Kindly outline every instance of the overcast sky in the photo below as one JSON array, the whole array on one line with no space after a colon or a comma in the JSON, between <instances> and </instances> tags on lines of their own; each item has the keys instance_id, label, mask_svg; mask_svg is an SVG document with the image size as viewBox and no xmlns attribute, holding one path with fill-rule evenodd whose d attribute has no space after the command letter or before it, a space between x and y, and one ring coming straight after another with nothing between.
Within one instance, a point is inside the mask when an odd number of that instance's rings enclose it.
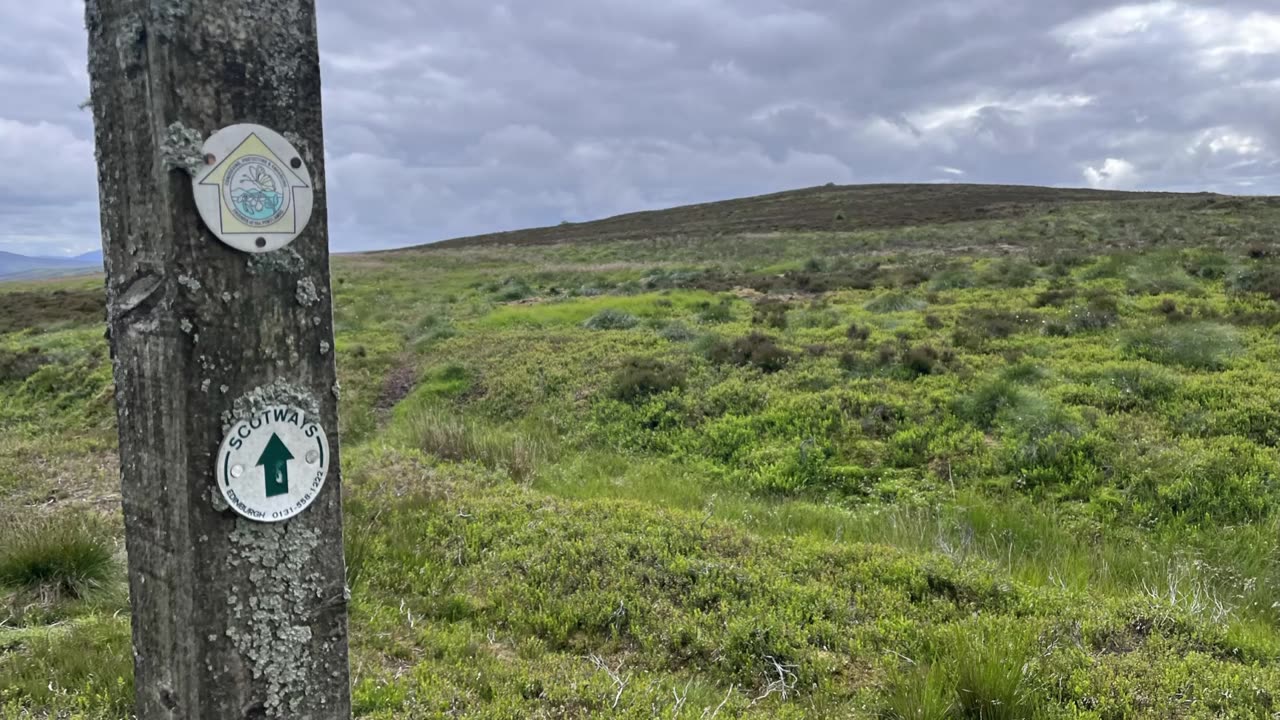
<instances>
[{"instance_id":1,"label":"overcast sky","mask_svg":"<svg viewBox=\"0 0 1280 720\"><path fill-rule=\"evenodd\" d=\"M332 243L337 250L387 247L827 183L957 181L1280 194L1280 4L1274 0L1164 1L1132 4L1091 0L749 0L319 0ZM76 253L99 247L91 115L76 108L89 95L80 0L0 1L0 250L45 254Z\"/></svg>"}]
</instances>

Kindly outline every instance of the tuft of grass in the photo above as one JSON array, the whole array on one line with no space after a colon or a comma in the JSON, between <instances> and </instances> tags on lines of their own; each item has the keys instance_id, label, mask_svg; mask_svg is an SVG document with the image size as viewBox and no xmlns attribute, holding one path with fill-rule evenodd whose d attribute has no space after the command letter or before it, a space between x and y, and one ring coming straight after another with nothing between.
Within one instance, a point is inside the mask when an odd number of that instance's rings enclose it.
<instances>
[{"instance_id":1,"label":"tuft of grass","mask_svg":"<svg viewBox=\"0 0 1280 720\"><path fill-rule=\"evenodd\" d=\"M941 667L927 666L900 673L893 679L888 690L884 715L891 720L952 720L956 706L954 682Z\"/></svg>"},{"instance_id":2,"label":"tuft of grass","mask_svg":"<svg viewBox=\"0 0 1280 720\"><path fill-rule=\"evenodd\" d=\"M1122 337L1122 349L1130 356L1165 365L1173 365L1202 370L1220 370L1225 368L1235 356L1241 352L1242 344L1238 331L1230 326L1208 322L1131 330Z\"/></svg>"},{"instance_id":3,"label":"tuft of grass","mask_svg":"<svg viewBox=\"0 0 1280 720\"><path fill-rule=\"evenodd\" d=\"M879 314L884 314L900 312L907 312L923 310L928 305L924 301L899 292L892 292L881 295L869 302L864 306L867 311Z\"/></svg>"},{"instance_id":4,"label":"tuft of grass","mask_svg":"<svg viewBox=\"0 0 1280 720\"><path fill-rule=\"evenodd\" d=\"M583 327L590 330L625 330L634 328L639 324L639 320L634 315L613 309L605 309L590 318L583 323Z\"/></svg>"},{"instance_id":5,"label":"tuft of grass","mask_svg":"<svg viewBox=\"0 0 1280 720\"><path fill-rule=\"evenodd\" d=\"M958 717L968 720L1025 720L1036 716L1039 699L1033 669L1033 660L1036 637L1034 626L1027 623L1000 623L996 626L960 627L947 642L947 652L955 673Z\"/></svg>"},{"instance_id":6,"label":"tuft of grass","mask_svg":"<svg viewBox=\"0 0 1280 720\"><path fill-rule=\"evenodd\" d=\"M959 417L982 428L991 428L1001 413L1036 404L1037 397L1018 385L1014 378L1002 377L986 382L956 400L954 410Z\"/></svg>"},{"instance_id":7,"label":"tuft of grass","mask_svg":"<svg viewBox=\"0 0 1280 720\"><path fill-rule=\"evenodd\" d=\"M554 440L543 433L529 433L498 428L474 418L463 417L439 407L429 406L406 414L402 427L408 441L424 452L442 459L457 462L474 462L487 468L507 473L516 481L526 482L532 479L541 465L553 456Z\"/></svg>"},{"instance_id":8,"label":"tuft of grass","mask_svg":"<svg viewBox=\"0 0 1280 720\"><path fill-rule=\"evenodd\" d=\"M536 295L536 290L523 279L515 277L509 277L493 287L493 298L500 302L510 302L523 300Z\"/></svg>"},{"instance_id":9,"label":"tuft of grass","mask_svg":"<svg viewBox=\"0 0 1280 720\"><path fill-rule=\"evenodd\" d=\"M1198 287L1196 280L1182 267L1178 265L1175 259L1159 254L1144 257L1129 267L1125 276L1127 290L1134 294L1156 295L1168 293L1188 293L1196 291Z\"/></svg>"},{"instance_id":10,"label":"tuft of grass","mask_svg":"<svg viewBox=\"0 0 1280 720\"><path fill-rule=\"evenodd\" d=\"M24 591L48 592L57 597L79 599L107 583L117 572L114 543L110 529L105 522L88 513L64 512L32 518L11 518L0 532L0 585Z\"/></svg>"}]
</instances>

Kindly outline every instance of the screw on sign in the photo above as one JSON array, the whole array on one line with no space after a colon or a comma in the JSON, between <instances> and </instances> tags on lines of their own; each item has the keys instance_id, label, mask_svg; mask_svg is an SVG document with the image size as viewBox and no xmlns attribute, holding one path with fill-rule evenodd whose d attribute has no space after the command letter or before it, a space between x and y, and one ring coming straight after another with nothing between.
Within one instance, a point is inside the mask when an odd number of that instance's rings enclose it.
<instances>
[{"instance_id":1,"label":"screw on sign","mask_svg":"<svg viewBox=\"0 0 1280 720\"><path fill-rule=\"evenodd\" d=\"M307 508L319 494L328 473L329 453L326 433L318 423L309 421L303 409L287 406L273 406L235 424L227 434L219 451L217 464L218 484L224 498L234 511L244 517L261 522L279 522L295 516Z\"/></svg>"}]
</instances>

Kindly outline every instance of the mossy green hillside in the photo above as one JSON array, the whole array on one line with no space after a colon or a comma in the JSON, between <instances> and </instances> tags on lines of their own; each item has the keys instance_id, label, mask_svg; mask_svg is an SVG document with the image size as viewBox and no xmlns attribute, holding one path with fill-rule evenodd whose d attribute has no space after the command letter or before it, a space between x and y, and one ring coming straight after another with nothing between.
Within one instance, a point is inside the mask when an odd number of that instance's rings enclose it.
<instances>
[{"instance_id":1,"label":"mossy green hillside","mask_svg":"<svg viewBox=\"0 0 1280 720\"><path fill-rule=\"evenodd\" d=\"M357 716L383 718L645 717L839 718L1272 717L1280 708L1280 562L1280 375L1280 268L1269 249L1280 210L1268 200L1222 202L1191 198L1071 204L982 222L855 231L672 235L555 245L486 245L336 258L334 267ZM32 318L0 333L0 508L33 517L118 517L110 368L101 326L84 310L96 290L77 280L53 303L54 286L0 287L0 301ZM121 594L118 519L91 526L116 553L111 575L69 595L6 580L11 619L0 623L0 715L16 717L127 718L130 686L127 619Z\"/></svg>"}]
</instances>

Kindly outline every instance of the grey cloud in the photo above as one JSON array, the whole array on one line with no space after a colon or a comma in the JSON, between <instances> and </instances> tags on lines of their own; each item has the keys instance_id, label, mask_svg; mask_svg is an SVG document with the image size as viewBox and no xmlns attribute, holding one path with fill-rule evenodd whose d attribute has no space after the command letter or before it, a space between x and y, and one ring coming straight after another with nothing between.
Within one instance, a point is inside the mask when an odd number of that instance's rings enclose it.
<instances>
[{"instance_id":1,"label":"grey cloud","mask_svg":"<svg viewBox=\"0 0 1280 720\"><path fill-rule=\"evenodd\" d=\"M332 237L339 250L380 247L831 182L956 180L1275 193L1280 187L1280 12L1267 0L1156 2L992 0L557 0L487 3L469 0L319 0ZM0 0L0 96L22 98L0 109L0 250L31 245L47 227L48 245L81 251L94 243L93 176L88 118L73 108L87 94L79 2L60 0L31 9ZM35 191L22 184L20 168L42 163L58 168L59 179Z\"/></svg>"}]
</instances>

